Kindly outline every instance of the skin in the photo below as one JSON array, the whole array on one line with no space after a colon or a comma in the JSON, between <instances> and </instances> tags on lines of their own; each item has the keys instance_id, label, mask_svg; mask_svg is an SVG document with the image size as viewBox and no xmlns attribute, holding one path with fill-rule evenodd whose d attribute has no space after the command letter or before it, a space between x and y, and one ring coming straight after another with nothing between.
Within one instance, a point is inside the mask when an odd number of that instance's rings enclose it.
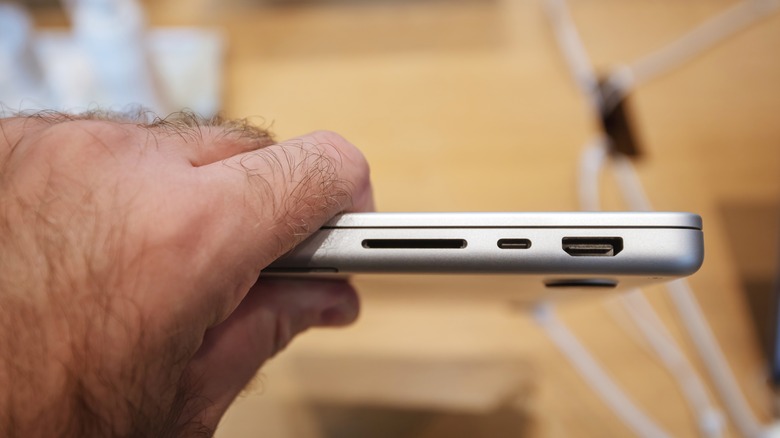
<instances>
[{"instance_id":1,"label":"skin","mask_svg":"<svg viewBox=\"0 0 780 438\"><path fill-rule=\"evenodd\" d=\"M368 167L362 154L344 138L331 132L316 132L275 144L268 134L241 122L204 121L182 114L172 120L141 123L104 114L74 117L53 114L0 119L0 389L0 436L148 436L211 435L227 408L266 360L284 348L294 336L312 326L339 326L352 322L358 315L358 298L347 282L258 278L260 270L341 211L365 211L373 209Z\"/></svg>"}]
</instances>

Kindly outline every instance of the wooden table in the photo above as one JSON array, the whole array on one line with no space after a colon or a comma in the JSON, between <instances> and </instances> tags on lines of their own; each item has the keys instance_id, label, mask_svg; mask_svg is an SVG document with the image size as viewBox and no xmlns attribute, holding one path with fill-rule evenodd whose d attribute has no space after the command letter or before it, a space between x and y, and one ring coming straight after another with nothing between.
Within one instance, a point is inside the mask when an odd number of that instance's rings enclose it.
<instances>
[{"instance_id":1,"label":"wooden table","mask_svg":"<svg viewBox=\"0 0 780 438\"><path fill-rule=\"evenodd\" d=\"M567 73L539 1L494 0L428 1L167 1L147 2L153 25L222 25L229 40L224 96L226 115L253 118L283 138L322 128L338 131L363 150L371 163L378 207L384 211L540 211L577 209L575 172L582 146L599 128ZM357 277L364 309L358 324L344 330L317 330L300 337L285 353L270 362L225 419L217 436L331 437L624 436L630 431L610 412L531 319L520 290L511 295L490 293L497 286L450 277L423 278ZM765 423L771 418L771 394L766 384L766 373L723 222L723 207L738 202L777 205L780 193L780 16L772 17L673 72L638 89L632 97L633 115L647 154L639 164L640 176L656 209L694 211L704 217L707 256L703 269L689 280L755 414ZM674 380L652 354L616 297L599 297L560 304L558 314L641 409L674 436L696 436L696 423ZM632 2L613 0L571 0L570 4L590 55L600 68L630 61L666 43L734 2L719 0ZM712 386L663 289L651 288L644 293L712 390ZM604 179L605 208L622 210L612 179ZM753 237L777 230L753 229ZM755 259L768 260L772 254L763 251ZM737 435L731 423L727 435Z\"/></svg>"}]
</instances>

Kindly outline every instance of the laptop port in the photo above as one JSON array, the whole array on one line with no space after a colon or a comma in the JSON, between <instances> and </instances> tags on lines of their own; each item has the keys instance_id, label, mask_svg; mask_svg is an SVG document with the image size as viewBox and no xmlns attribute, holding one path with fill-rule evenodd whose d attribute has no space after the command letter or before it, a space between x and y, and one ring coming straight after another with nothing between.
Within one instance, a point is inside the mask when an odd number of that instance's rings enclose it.
<instances>
[{"instance_id":1,"label":"laptop port","mask_svg":"<svg viewBox=\"0 0 780 438\"><path fill-rule=\"evenodd\" d=\"M545 281L545 285L549 288L615 288L618 283L616 280L609 279L589 278L583 279L557 279Z\"/></svg>"},{"instance_id":2,"label":"laptop port","mask_svg":"<svg viewBox=\"0 0 780 438\"><path fill-rule=\"evenodd\" d=\"M502 249L527 249L531 247L531 241L528 239L511 239L507 238L505 239L501 239L497 241L497 246Z\"/></svg>"},{"instance_id":3,"label":"laptop port","mask_svg":"<svg viewBox=\"0 0 780 438\"><path fill-rule=\"evenodd\" d=\"M366 239L361 242L363 247L369 249L461 249L467 247L467 241L464 239Z\"/></svg>"},{"instance_id":4,"label":"laptop port","mask_svg":"<svg viewBox=\"0 0 780 438\"><path fill-rule=\"evenodd\" d=\"M563 237L562 242L563 250L572 256L579 257L608 257L617 255L623 248L623 239L620 237Z\"/></svg>"}]
</instances>

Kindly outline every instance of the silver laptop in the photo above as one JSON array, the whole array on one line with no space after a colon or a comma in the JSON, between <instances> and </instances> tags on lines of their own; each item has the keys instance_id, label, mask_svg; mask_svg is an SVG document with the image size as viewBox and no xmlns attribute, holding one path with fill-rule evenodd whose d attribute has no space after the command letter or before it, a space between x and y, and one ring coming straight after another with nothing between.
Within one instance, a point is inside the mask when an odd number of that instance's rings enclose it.
<instances>
[{"instance_id":1,"label":"silver laptop","mask_svg":"<svg viewBox=\"0 0 780 438\"><path fill-rule=\"evenodd\" d=\"M306 240L267 268L266 273L327 276L364 273L407 274L505 274L516 275L545 288L630 288L687 276L697 271L703 262L703 238L701 218L696 214L663 212L597 212L546 212L542 213L356 213L337 216Z\"/></svg>"}]
</instances>

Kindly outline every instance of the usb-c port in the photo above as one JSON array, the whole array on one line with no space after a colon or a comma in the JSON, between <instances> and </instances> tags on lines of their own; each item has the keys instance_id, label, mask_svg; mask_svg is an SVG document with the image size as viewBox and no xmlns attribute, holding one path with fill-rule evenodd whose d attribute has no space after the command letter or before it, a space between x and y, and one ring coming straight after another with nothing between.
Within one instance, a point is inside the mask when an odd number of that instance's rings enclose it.
<instances>
[{"instance_id":1,"label":"usb-c port","mask_svg":"<svg viewBox=\"0 0 780 438\"><path fill-rule=\"evenodd\" d=\"M527 249L531 247L531 241L528 239L500 239L497 243L498 247L502 249Z\"/></svg>"},{"instance_id":2,"label":"usb-c port","mask_svg":"<svg viewBox=\"0 0 780 438\"><path fill-rule=\"evenodd\" d=\"M582 256L608 257L616 255L623 250L623 239L620 237L564 237L562 241L563 250L570 255L575 257Z\"/></svg>"}]
</instances>

